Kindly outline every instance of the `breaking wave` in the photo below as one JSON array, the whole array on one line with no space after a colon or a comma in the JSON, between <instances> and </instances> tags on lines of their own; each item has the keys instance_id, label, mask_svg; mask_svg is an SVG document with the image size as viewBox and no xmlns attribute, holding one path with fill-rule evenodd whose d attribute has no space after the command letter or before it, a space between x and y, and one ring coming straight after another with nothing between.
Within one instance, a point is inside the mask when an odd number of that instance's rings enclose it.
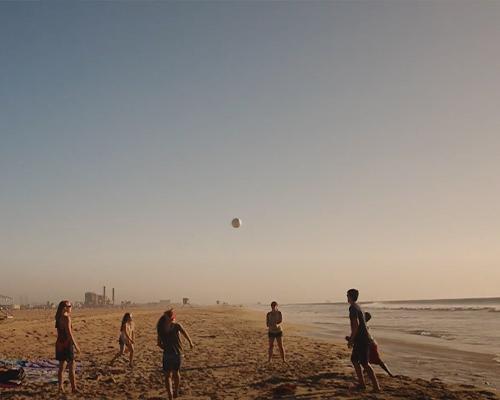
<instances>
[{"instance_id":1,"label":"breaking wave","mask_svg":"<svg viewBox=\"0 0 500 400\"><path fill-rule=\"evenodd\" d=\"M412 303L391 303L375 302L373 303L369 303L363 304L363 307L367 309L398 310L421 311L477 311L500 312L500 304L490 305L479 304L475 305L458 305L446 304Z\"/></svg>"}]
</instances>

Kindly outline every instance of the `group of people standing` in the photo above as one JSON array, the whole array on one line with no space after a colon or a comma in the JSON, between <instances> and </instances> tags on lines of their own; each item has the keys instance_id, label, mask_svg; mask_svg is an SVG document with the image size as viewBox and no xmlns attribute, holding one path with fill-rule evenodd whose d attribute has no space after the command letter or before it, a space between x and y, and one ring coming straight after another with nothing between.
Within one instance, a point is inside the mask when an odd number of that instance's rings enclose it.
<instances>
[{"instance_id":1,"label":"group of people standing","mask_svg":"<svg viewBox=\"0 0 500 400\"><path fill-rule=\"evenodd\" d=\"M379 384L370 362L378 364L392 377L392 374L380 358L376 344L369 332L366 322L372 316L363 312L357 303L359 292L355 289L350 289L347 293L351 331L350 335L346 337L348 347L352 349L351 359L358 379L357 389L366 389L362 367L368 375L376 392L380 390ZM184 337L192 349L194 345L185 328L177 322L174 309L169 309L163 313L156 324L157 336L157 344L163 351L163 370L165 374L165 384L169 400L179 396L180 378L183 348L181 338ZM55 326L57 330L56 353L56 358L59 362L58 379L58 387L60 392L64 392L64 385L63 372L68 368L71 387L73 392L78 392L75 375L74 352L80 353L80 349L73 334L71 319L72 304L66 300L60 302L55 317ZM285 351L283 343L282 314L278 309L278 303L274 300L271 304L271 310L266 315L266 323L268 330L269 345L268 352L268 362L272 361L275 340L278 347L282 361L286 363ZM129 354L129 366L133 366L135 335L134 325L132 315L127 312L122 318L119 337L119 351L111 361L113 363L127 351Z\"/></svg>"},{"instance_id":2,"label":"group of people standing","mask_svg":"<svg viewBox=\"0 0 500 400\"><path fill-rule=\"evenodd\" d=\"M356 289L349 289L347 292L347 298L349 305L349 315L351 331L349 335L345 338L348 343L348 348L352 349L351 360L357 375L358 383L354 389L365 390L366 386L362 369L366 372L372 383L374 391L380 391L380 386L376 376L370 364L375 364L380 366L389 376L393 377L392 373L387 366L382 360L378 351L378 345L370 333L367 323L371 318L371 314L367 312L363 312L360 306L357 302L360 292ZM283 344L283 332L281 326L283 320L281 312L279 311L277 302L273 301L271 304L271 311L267 313L266 318L269 340L269 356L268 360L270 363L273 355L274 340L278 341L277 342L282 360L286 363L285 356L285 352Z\"/></svg>"},{"instance_id":3,"label":"group of people standing","mask_svg":"<svg viewBox=\"0 0 500 400\"><path fill-rule=\"evenodd\" d=\"M163 313L156 324L157 334L157 344L163 351L163 370L165 374L165 383L169 400L178 397L180 384L180 372L183 348L181 339L182 335L193 349L194 345L189 335L183 326L176 321L174 309L169 309ZM76 384L75 371L75 351L80 354L80 348L73 334L71 319L72 304L66 300L60 302L55 317L55 326L57 330L56 351L56 358L59 362L58 381L58 391L65 392L63 374L68 367L71 387L74 393L79 392ZM127 351L129 354L129 366L133 366L135 335L134 325L131 313L125 313L122 319L118 341L119 345L119 351L111 361L111 365Z\"/></svg>"}]
</instances>

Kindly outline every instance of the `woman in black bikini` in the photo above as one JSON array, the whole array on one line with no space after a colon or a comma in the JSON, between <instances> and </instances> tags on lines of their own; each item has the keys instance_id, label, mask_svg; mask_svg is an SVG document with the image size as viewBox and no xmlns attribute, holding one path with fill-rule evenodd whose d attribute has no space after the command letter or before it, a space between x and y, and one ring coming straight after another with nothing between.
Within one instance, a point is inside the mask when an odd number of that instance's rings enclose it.
<instances>
[{"instance_id":1,"label":"woman in black bikini","mask_svg":"<svg viewBox=\"0 0 500 400\"><path fill-rule=\"evenodd\" d=\"M65 300L60 302L55 316L55 326L57 330L56 351L56 358L59 362L58 381L58 388L60 392L64 392L64 385L63 374L67 364L69 371L69 377L72 389L72 392L78 392L75 376L74 353L74 349L80 354L80 349L75 340L72 333L72 326L70 317L72 306L69 301Z\"/></svg>"},{"instance_id":2,"label":"woman in black bikini","mask_svg":"<svg viewBox=\"0 0 500 400\"><path fill-rule=\"evenodd\" d=\"M272 361L274 342L276 340L281 357L282 361L286 363L285 352L282 339L283 333L281 325L282 321L282 314L278 309L278 305L276 301L271 302L271 311L267 313L266 318L266 324L268 328L269 347L268 350L268 362Z\"/></svg>"}]
</instances>

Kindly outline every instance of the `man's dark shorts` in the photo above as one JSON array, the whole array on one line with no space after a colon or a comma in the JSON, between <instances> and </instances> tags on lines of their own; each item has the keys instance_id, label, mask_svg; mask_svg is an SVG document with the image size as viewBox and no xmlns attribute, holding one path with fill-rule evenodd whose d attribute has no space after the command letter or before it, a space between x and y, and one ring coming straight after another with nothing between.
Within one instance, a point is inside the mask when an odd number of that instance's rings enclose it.
<instances>
[{"instance_id":1,"label":"man's dark shorts","mask_svg":"<svg viewBox=\"0 0 500 400\"><path fill-rule=\"evenodd\" d=\"M279 332L268 332L268 336L270 339L281 338L283 336L283 332L281 331Z\"/></svg>"},{"instance_id":2,"label":"man's dark shorts","mask_svg":"<svg viewBox=\"0 0 500 400\"><path fill-rule=\"evenodd\" d=\"M352 351L351 357L351 361L354 363L358 363L362 365L366 365L368 363L369 359L369 341L358 341L360 342L355 342Z\"/></svg>"},{"instance_id":3,"label":"man's dark shorts","mask_svg":"<svg viewBox=\"0 0 500 400\"><path fill-rule=\"evenodd\" d=\"M182 359L182 358L181 354L170 353L164 352L163 355L163 371L167 372L168 371L179 371L181 367Z\"/></svg>"}]
</instances>

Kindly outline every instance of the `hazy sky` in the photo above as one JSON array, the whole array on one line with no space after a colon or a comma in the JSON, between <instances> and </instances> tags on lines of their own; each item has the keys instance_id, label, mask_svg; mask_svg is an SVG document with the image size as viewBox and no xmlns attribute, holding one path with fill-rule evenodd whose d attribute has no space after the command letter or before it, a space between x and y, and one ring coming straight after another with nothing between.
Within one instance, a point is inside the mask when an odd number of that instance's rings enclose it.
<instances>
[{"instance_id":1,"label":"hazy sky","mask_svg":"<svg viewBox=\"0 0 500 400\"><path fill-rule=\"evenodd\" d=\"M83 299L84 291L116 287L118 300L146 301L187 296L198 302L269 302L344 300L346 288L358 287L364 300L490 296L500 296L500 3L493 1L367 1L332 2L135 2L1 2L0 11L0 293L35 300ZM232 229L229 222L235 215L243 219L242 229Z\"/></svg>"}]
</instances>

